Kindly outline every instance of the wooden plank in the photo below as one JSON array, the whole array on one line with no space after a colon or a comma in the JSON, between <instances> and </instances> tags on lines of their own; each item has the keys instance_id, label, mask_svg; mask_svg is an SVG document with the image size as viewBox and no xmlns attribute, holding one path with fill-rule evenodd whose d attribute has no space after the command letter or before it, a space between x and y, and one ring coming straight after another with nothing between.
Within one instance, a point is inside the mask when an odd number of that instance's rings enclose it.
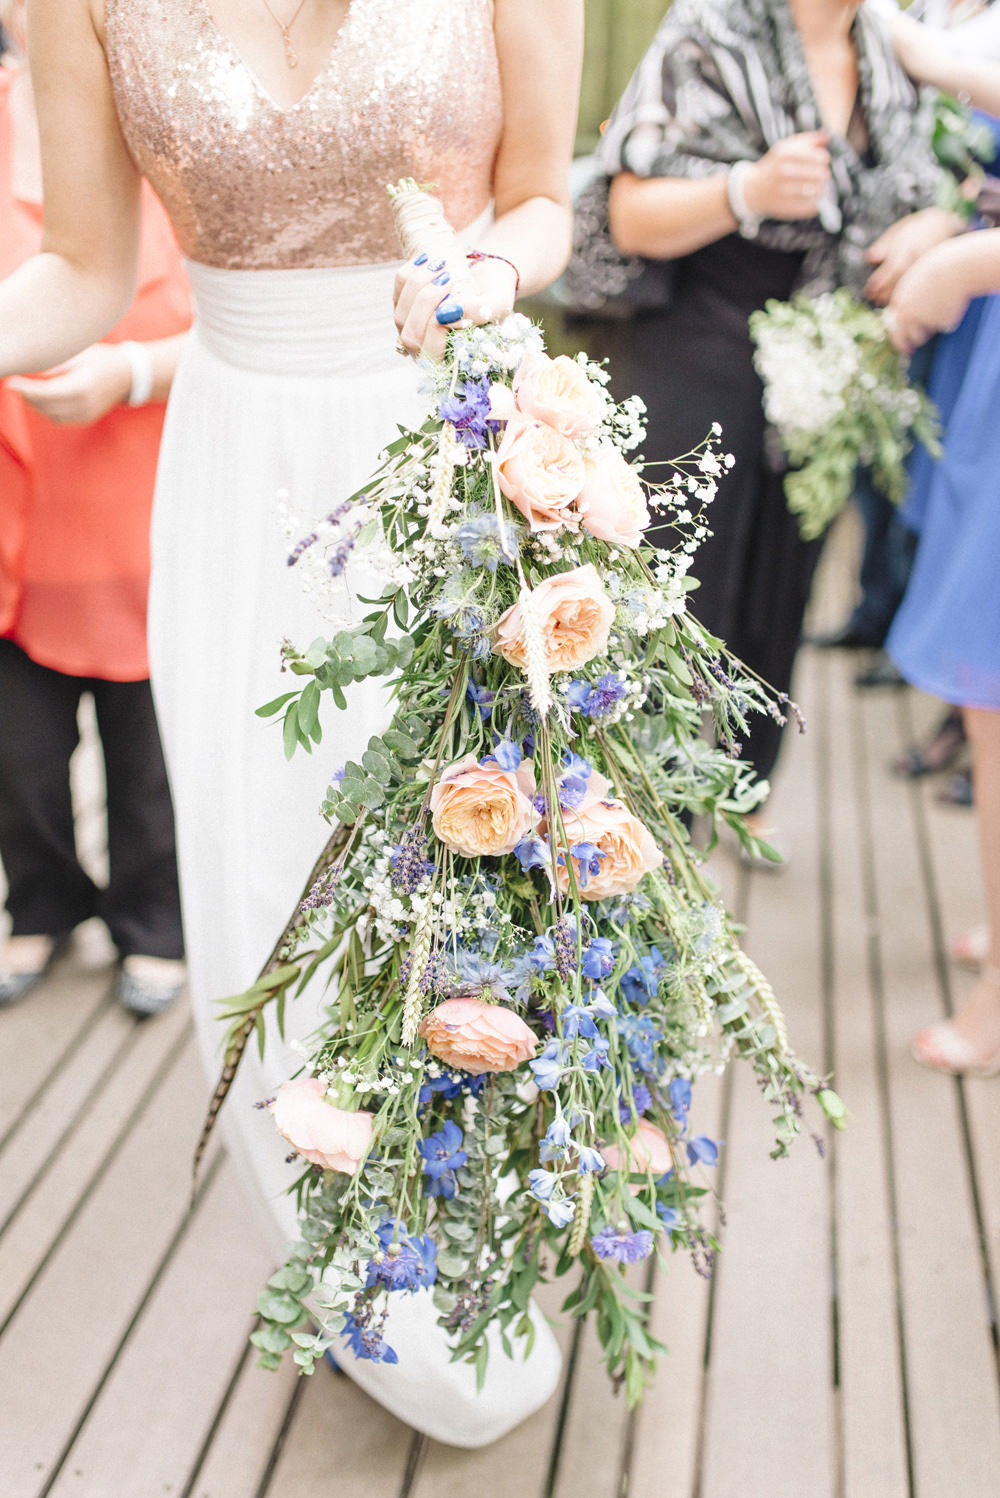
<instances>
[{"instance_id":1,"label":"wooden plank","mask_svg":"<svg viewBox=\"0 0 1000 1498\"><path fill-rule=\"evenodd\" d=\"M256 1295L272 1268L270 1253L255 1233L246 1231L246 1207L234 1171L224 1167L214 1177L163 1277L143 1311L51 1489L51 1498L107 1498L176 1492L196 1464L216 1410L225 1392L250 1330ZM287 1401L280 1380L266 1380L273 1409L283 1413ZM244 1494L252 1493L262 1472L241 1461Z\"/></svg>"},{"instance_id":2,"label":"wooden plank","mask_svg":"<svg viewBox=\"0 0 1000 1498\"><path fill-rule=\"evenodd\" d=\"M712 1498L799 1498L805 1492L820 1498L834 1492L835 1459L830 1290L829 1174L805 1139L786 1162L770 1162L770 1119L748 1067L740 1065L735 1072L721 1187L727 1219L715 1286L700 1495ZM806 1058L822 1057L820 948L821 892L815 855L817 811L807 739L790 741L772 800L775 823L795 833L794 863L780 873L755 873L750 882L747 948L770 978L787 1013L793 1045ZM810 707L809 681L801 679L797 688L808 715Z\"/></svg>"},{"instance_id":3,"label":"wooden plank","mask_svg":"<svg viewBox=\"0 0 1000 1498\"><path fill-rule=\"evenodd\" d=\"M827 949L829 953L834 1075L849 1110L849 1127L830 1141L836 1217L837 1357L839 1382L842 1491L851 1498L908 1498L907 1445L901 1348L898 1327L890 1147L879 1018L872 989L863 844L859 824L858 798L866 789L858 783L858 764L844 740L853 716L849 680L856 666L841 653L821 662L815 726L821 746L822 794L826 811L822 839L828 891Z\"/></svg>"},{"instance_id":4,"label":"wooden plank","mask_svg":"<svg viewBox=\"0 0 1000 1498\"><path fill-rule=\"evenodd\" d=\"M502 1439L485 1448L461 1449L429 1441L411 1493L413 1498L465 1498L477 1492L492 1498L542 1498L557 1436L558 1422L565 1392L565 1374L559 1389L545 1406ZM567 1318L559 1317L559 1307L572 1285L570 1276L557 1284L543 1286L536 1296L537 1303L550 1319L566 1358L571 1340L571 1329Z\"/></svg>"},{"instance_id":5,"label":"wooden plank","mask_svg":"<svg viewBox=\"0 0 1000 1498\"><path fill-rule=\"evenodd\" d=\"M186 1006L180 1004L161 1018L136 1026L136 1038L122 1063L107 1079L98 1095L94 1097L63 1145L53 1155L0 1238L0 1326L7 1319L49 1251L69 1229L73 1215L124 1144L130 1120L157 1085L158 1074L173 1063L171 1059L188 1026ZM182 1156L191 1149L190 1139L174 1136L174 1147Z\"/></svg>"},{"instance_id":6,"label":"wooden plank","mask_svg":"<svg viewBox=\"0 0 1000 1498\"><path fill-rule=\"evenodd\" d=\"M55 1085L50 1086L30 1102L0 1148L0 1230L26 1191L32 1187L54 1153L79 1121L80 1115L111 1070L124 1059L134 1044L136 1024L118 1005L101 1011L98 1021L71 1054Z\"/></svg>"},{"instance_id":7,"label":"wooden plank","mask_svg":"<svg viewBox=\"0 0 1000 1498\"><path fill-rule=\"evenodd\" d=\"M362 1495L366 1498L398 1498L413 1439L413 1432L363 1393L349 1378L335 1374L324 1365L305 1381L275 1465L256 1498L319 1498L323 1495Z\"/></svg>"},{"instance_id":8,"label":"wooden plank","mask_svg":"<svg viewBox=\"0 0 1000 1498\"><path fill-rule=\"evenodd\" d=\"M892 704L884 694L863 702L871 819L870 836L880 922L877 931L884 991L894 1166L899 1212L899 1246L913 1473L918 1494L961 1492L964 1498L983 1498L995 1492L1000 1460L1000 1402L975 1212L959 1108L958 1084L917 1067L908 1054L916 1024L942 1010L929 925L933 917L906 786L880 769L886 744L893 741Z\"/></svg>"},{"instance_id":9,"label":"wooden plank","mask_svg":"<svg viewBox=\"0 0 1000 1498\"><path fill-rule=\"evenodd\" d=\"M265 1372L255 1366L256 1354L251 1351L244 1360L224 1407L217 1411L217 1424L211 1432L207 1451L189 1479L189 1486L182 1498L249 1498L257 1493L280 1435L291 1401L300 1381L294 1365L287 1357L275 1373ZM323 1369L317 1376L327 1378Z\"/></svg>"},{"instance_id":10,"label":"wooden plank","mask_svg":"<svg viewBox=\"0 0 1000 1498\"><path fill-rule=\"evenodd\" d=\"M110 1001L110 973L104 961L97 968L81 965L75 946L55 967L41 985L18 1003L0 1009L0 1139L6 1136L41 1089L53 1082Z\"/></svg>"},{"instance_id":11,"label":"wooden plank","mask_svg":"<svg viewBox=\"0 0 1000 1498\"><path fill-rule=\"evenodd\" d=\"M652 1334L669 1347L669 1355L661 1360L655 1380L635 1417L630 1477L627 1490L630 1498L689 1498L695 1489L699 1458L701 1415L705 1395L704 1372L711 1283L697 1274L683 1251L674 1253L669 1271L656 1270L651 1324ZM700 1078L694 1089L691 1131L719 1138L722 1132L723 1090L719 1077Z\"/></svg>"},{"instance_id":12,"label":"wooden plank","mask_svg":"<svg viewBox=\"0 0 1000 1498\"><path fill-rule=\"evenodd\" d=\"M94 1187L73 1227L63 1238L0 1338L0 1447L5 1453L4 1498L33 1498L57 1464L112 1362L186 1216L190 1189L189 1143L203 1110L205 1084L191 1044L149 1098L126 1143Z\"/></svg>"}]
</instances>

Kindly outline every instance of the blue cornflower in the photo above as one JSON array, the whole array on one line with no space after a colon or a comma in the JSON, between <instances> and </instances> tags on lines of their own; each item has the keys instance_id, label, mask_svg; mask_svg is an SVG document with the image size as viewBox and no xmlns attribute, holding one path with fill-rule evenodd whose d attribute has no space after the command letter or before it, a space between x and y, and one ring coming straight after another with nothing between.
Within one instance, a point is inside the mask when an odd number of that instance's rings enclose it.
<instances>
[{"instance_id":1,"label":"blue cornflower","mask_svg":"<svg viewBox=\"0 0 1000 1498\"><path fill-rule=\"evenodd\" d=\"M342 1334L349 1348L357 1358L390 1364L398 1363L398 1355L385 1341L382 1333L384 1322L374 1323L373 1308L367 1307L367 1315L360 1312L356 1315L345 1312Z\"/></svg>"},{"instance_id":2,"label":"blue cornflower","mask_svg":"<svg viewBox=\"0 0 1000 1498\"><path fill-rule=\"evenodd\" d=\"M679 1123L684 1124L691 1105L692 1095L692 1089L691 1082L687 1079L678 1077L672 1080L669 1088L671 1103L671 1110L675 1118Z\"/></svg>"},{"instance_id":3,"label":"blue cornflower","mask_svg":"<svg viewBox=\"0 0 1000 1498\"><path fill-rule=\"evenodd\" d=\"M613 971L615 963L615 950L612 942L609 938L595 937L584 952L581 970L584 976L595 981L600 981L610 976Z\"/></svg>"},{"instance_id":4,"label":"blue cornflower","mask_svg":"<svg viewBox=\"0 0 1000 1498\"><path fill-rule=\"evenodd\" d=\"M515 561L519 549L517 529L506 521L501 528L496 516L490 513L481 513L468 516L453 534L462 551L464 559L474 567L485 567L491 572L495 572L500 561Z\"/></svg>"},{"instance_id":5,"label":"blue cornflower","mask_svg":"<svg viewBox=\"0 0 1000 1498\"><path fill-rule=\"evenodd\" d=\"M476 705L481 721L486 722L491 715L496 693L471 682L466 687L466 697Z\"/></svg>"},{"instance_id":6,"label":"blue cornflower","mask_svg":"<svg viewBox=\"0 0 1000 1498\"><path fill-rule=\"evenodd\" d=\"M604 1156L597 1150L588 1146L578 1146L578 1169L580 1174L598 1173L606 1169L606 1162Z\"/></svg>"},{"instance_id":7,"label":"blue cornflower","mask_svg":"<svg viewBox=\"0 0 1000 1498\"><path fill-rule=\"evenodd\" d=\"M402 1229L402 1225L390 1217L381 1223L376 1235L381 1249L369 1260L366 1284L368 1288L381 1284L391 1291L399 1290L412 1291L433 1284L436 1278L436 1246L429 1234L419 1237L411 1236Z\"/></svg>"},{"instance_id":8,"label":"blue cornflower","mask_svg":"<svg viewBox=\"0 0 1000 1498\"><path fill-rule=\"evenodd\" d=\"M467 1162L467 1153L462 1147L464 1141L462 1130L451 1120L446 1120L439 1131L430 1135L418 1144L418 1150L424 1160L423 1171L433 1182L448 1172L452 1172Z\"/></svg>"},{"instance_id":9,"label":"blue cornflower","mask_svg":"<svg viewBox=\"0 0 1000 1498\"><path fill-rule=\"evenodd\" d=\"M598 719L608 716L626 695L626 686L615 673L604 673L591 688L586 704L583 710L586 716L592 719Z\"/></svg>"},{"instance_id":10,"label":"blue cornflower","mask_svg":"<svg viewBox=\"0 0 1000 1498\"><path fill-rule=\"evenodd\" d=\"M715 1166L718 1161L720 1141L716 1142L705 1135L698 1135L687 1141L687 1151L689 1162L693 1164L700 1163L710 1166Z\"/></svg>"},{"instance_id":11,"label":"blue cornflower","mask_svg":"<svg viewBox=\"0 0 1000 1498\"><path fill-rule=\"evenodd\" d=\"M600 1259L626 1264L635 1263L649 1256L653 1249L653 1236L649 1230L639 1230L634 1232L620 1231L608 1225L591 1237L591 1245L595 1253Z\"/></svg>"},{"instance_id":12,"label":"blue cornflower","mask_svg":"<svg viewBox=\"0 0 1000 1498\"><path fill-rule=\"evenodd\" d=\"M456 429L457 435L468 449L483 449L487 444L487 420L490 408L490 388L488 379L484 376L478 379L467 379L457 384L454 393L443 398L439 403L437 413L441 420L451 423Z\"/></svg>"}]
</instances>

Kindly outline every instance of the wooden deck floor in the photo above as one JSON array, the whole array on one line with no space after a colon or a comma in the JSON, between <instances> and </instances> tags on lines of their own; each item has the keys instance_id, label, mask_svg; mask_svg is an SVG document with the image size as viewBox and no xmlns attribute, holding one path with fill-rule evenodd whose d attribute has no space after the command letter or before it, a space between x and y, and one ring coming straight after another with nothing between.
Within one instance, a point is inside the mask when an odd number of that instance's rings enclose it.
<instances>
[{"instance_id":1,"label":"wooden deck floor","mask_svg":"<svg viewBox=\"0 0 1000 1498\"><path fill-rule=\"evenodd\" d=\"M748 928L747 946L775 982L799 1050L835 1072L851 1121L821 1160L807 1139L780 1165L768 1161L768 1119L748 1075L701 1092L699 1125L728 1139L721 1176L725 1249L712 1284L700 1282L681 1258L655 1283L654 1328L673 1350L640 1414L631 1419L603 1381L590 1337L566 1338L566 1380L547 1408L494 1448L468 1453L425 1442L324 1367L311 1381L256 1371L246 1345L251 1306L270 1265L246 1229L239 1190L224 1156L216 1155L193 1208L188 1207L189 1155L206 1094L184 1009L138 1026L110 1002L111 954L97 929L29 1000L0 1014L0 1498L547 1498L996 1498L1000 1485L996 1293L1000 1283L1000 1082L957 1083L924 1073L907 1056L910 1032L959 998L968 980L946 962L946 936L982 916L972 819L887 773L887 760L935 715L936 705L907 692L856 693L849 683L853 660L804 651L797 690L811 729L788 753L774 811L793 843L793 864L777 875L721 872ZM94 799L93 778L83 765L82 797Z\"/></svg>"}]
</instances>

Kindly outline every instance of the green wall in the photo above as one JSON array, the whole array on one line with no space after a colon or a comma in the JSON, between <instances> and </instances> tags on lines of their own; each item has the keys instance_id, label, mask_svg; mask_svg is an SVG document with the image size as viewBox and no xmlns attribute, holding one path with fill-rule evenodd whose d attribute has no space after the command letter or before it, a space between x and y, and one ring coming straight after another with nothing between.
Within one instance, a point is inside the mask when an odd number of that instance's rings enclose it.
<instances>
[{"instance_id":1,"label":"green wall","mask_svg":"<svg viewBox=\"0 0 1000 1498\"><path fill-rule=\"evenodd\" d=\"M586 36L577 151L583 153L593 148L599 129L625 86L667 8L667 0L585 0Z\"/></svg>"}]
</instances>

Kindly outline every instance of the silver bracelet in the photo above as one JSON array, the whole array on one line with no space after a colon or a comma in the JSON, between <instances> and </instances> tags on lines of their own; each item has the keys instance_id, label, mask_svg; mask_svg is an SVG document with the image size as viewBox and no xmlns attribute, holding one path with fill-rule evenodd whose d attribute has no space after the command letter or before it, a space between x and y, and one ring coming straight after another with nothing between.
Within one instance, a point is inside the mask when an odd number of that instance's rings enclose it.
<instances>
[{"instance_id":1,"label":"silver bracelet","mask_svg":"<svg viewBox=\"0 0 1000 1498\"><path fill-rule=\"evenodd\" d=\"M154 372L152 359L147 348L142 343L131 341L124 341L119 344L120 349L126 354L131 370L131 382L127 402L130 407L142 406L149 402L154 387Z\"/></svg>"},{"instance_id":2,"label":"silver bracelet","mask_svg":"<svg viewBox=\"0 0 1000 1498\"><path fill-rule=\"evenodd\" d=\"M744 238L752 239L758 234L762 221L761 217L750 210L745 199L744 186L746 175L753 165L750 161L742 160L733 164L729 171L727 181L727 200L729 208L737 222L739 232Z\"/></svg>"}]
</instances>

